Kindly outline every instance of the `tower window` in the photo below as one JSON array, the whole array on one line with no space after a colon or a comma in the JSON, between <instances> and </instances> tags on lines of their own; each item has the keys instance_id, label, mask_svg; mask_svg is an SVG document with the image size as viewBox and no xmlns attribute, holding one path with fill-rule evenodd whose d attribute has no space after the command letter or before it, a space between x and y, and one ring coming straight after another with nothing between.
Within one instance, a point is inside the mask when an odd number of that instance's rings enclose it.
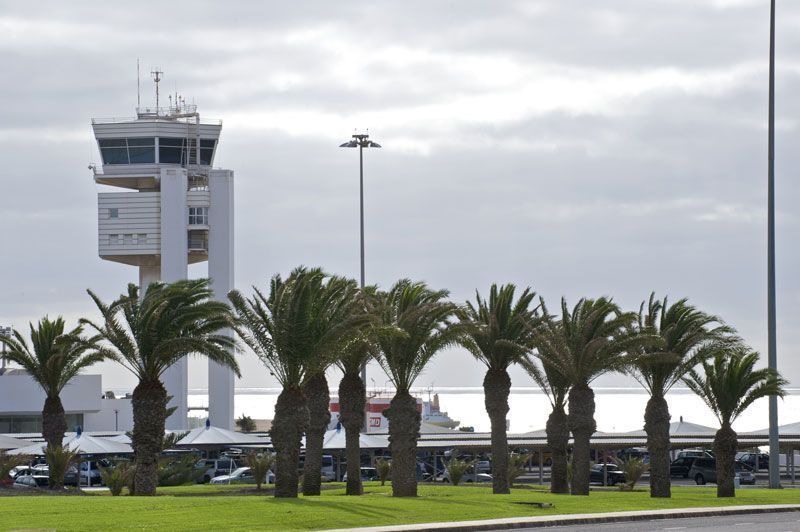
<instances>
[{"instance_id":1,"label":"tower window","mask_svg":"<svg viewBox=\"0 0 800 532\"><path fill-rule=\"evenodd\" d=\"M197 154L196 139L165 137L159 137L159 162L165 164L180 164L185 167L188 158L189 164L197 164ZM216 139L200 139L200 165L206 166L210 166L212 162L214 150L216 143Z\"/></svg>"},{"instance_id":2,"label":"tower window","mask_svg":"<svg viewBox=\"0 0 800 532\"><path fill-rule=\"evenodd\" d=\"M109 218L118 218L119 216L119 212L118 208L110 208L109 211Z\"/></svg>"},{"instance_id":3,"label":"tower window","mask_svg":"<svg viewBox=\"0 0 800 532\"><path fill-rule=\"evenodd\" d=\"M136 138L98 139L98 143L102 157L104 165L129 164L146 164L155 162L155 137L143 137Z\"/></svg>"},{"instance_id":4,"label":"tower window","mask_svg":"<svg viewBox=\"0 0 800 532\"><path fill-rule=\"evenodd\" d=\"M208 225L208 208L204 207L189 207L189 225Z\"/></svg>"}]
</instances>

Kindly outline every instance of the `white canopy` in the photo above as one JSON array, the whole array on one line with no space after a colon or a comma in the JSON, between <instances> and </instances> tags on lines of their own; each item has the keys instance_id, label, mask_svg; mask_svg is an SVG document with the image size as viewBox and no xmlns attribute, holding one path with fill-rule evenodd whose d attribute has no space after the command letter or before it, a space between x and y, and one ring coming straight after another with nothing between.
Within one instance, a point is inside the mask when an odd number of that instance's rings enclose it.
<instances>
[{"instance_id":1,"label":"white canopy","mask_svg":"<svg viewBox=\"0 0 800 532\"><path fill-rule=\"evenodd\" d=\"M254 435L232 431L212 426L207 423L206 426L193 429L176 444L177 447L221 447L242 445L253 446L260 445L266 447L270 445L267 439Z\"/></svg>"},{"instance_id":2,"label":"white canopy","mask_svg":"<svg viewBox=\"0 0 800 532\"><path fill-rule=\"evenodd\" d=\"M131 438L126 434L121 434L114 436L105 438L105 439L116 442L120 443L131 444Z\"/></svg>"},{"instance_id":3,"label":"white canopy","mask_svg":"<svg viewBox=\"0 0 800 532\"><path fill-rule=\"evenodd\" d=\"M338 430L333 429L326 431L323 442L323 449L328 450L344 450L346 447L345 429ZM362 433L359 436L359 447L362 449L379 449L388 448L388 437L384 435L366 434Z\"/></svg>"},{"instance_id":4,"label":"white canopy","mask_svg":"<svg viewBox=\"0 0 800 532\"><path fill-rule=\"evenodd\" d=\"M800 421L798 422L778 426L778 431L780 436L795 436L800 435ZM765 428L760 430L750 432L746 432L739 434L743 436L750 435L769 435L769 428Z\"/></svg>"},{"instance_id":5,"label":"white canopy","mask_svg":"<svg viewBox=\"0 0 800 532\"><path fill-rule=\"evenodd\" d=\"M128 444L112 441L110 439L92 436L85 433L70 433L64 436L63 443L70 451L85 455L118 454L129 454L133 452L132 447ZM19 455L32 455L41 456L45 454L46 442L42 442L15 449L8 454Z\"/></svg>"},{"instance_id":6,"label":"white canopy","mask_svg":"<svg viewBox=\"0 0 800 532\"><path fill-rule=\"evenodd\" d=\"M0 435L0 450L16 449L31 444L27 441L3 435Z\"/></svg>"},{"instance_id":7,"label":"white canopy","mask_svg":"<svg viewBox=\"0 0 800 532\"><path fill-rule=\"evenodd\" d=\"M685 421L681 417L678 421L670 423L669 430L670 436L709 436L713 437L716 433L718 429L710 427ZM634 431L625 433L621 436L637 436L646 438L646 432L643 430Z\"/></svg>"}]
</instances>

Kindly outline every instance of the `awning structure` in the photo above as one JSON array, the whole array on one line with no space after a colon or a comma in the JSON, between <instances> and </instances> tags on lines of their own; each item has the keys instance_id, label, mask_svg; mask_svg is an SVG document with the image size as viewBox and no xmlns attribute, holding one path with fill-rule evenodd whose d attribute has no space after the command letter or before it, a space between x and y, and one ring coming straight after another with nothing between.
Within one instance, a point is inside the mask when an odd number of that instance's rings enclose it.
<instances>
[{"instance_id":1,"label":"awning structure","mask_svg":"<svg viewBox=\"0 0 800 532\"><path fill-rule=\"evenodd\" d=\"M133 451L130 445L78 432L79 433L68 433L64 438L63 445L73 452L83 455L106 455L131 454ZM42 442L15 449L7 454L20 455L25 455L44 456L47 444Z\"/></svg>"},{"instance_id":2,"label":"awning structure","mask_svg":"<svg viewBox=\"0 0 800 532\"><path fill-rule=\"evenodd\" d=\"M800 422L797 422L778 426L778 431L781 438L788 438L793 437L800 440ZM740 436L750 437L751 436L769 436L769 428L765 428L760 430L744 433L740 433Z\"/></svg>"},{"instance_id":3,"label":"awning structure","mask_svg":"<svg viewBox=\"0 0 800 532\"><path fill-rule=\"evenodd\" d=\"M30 444L30 442L23 440L7 436L0 435L0 450L16 449Z\"/></svg>"},{"instance_id":4,"label":"awning structure","mask_svg":"<svg viewBox=\"0 0 800 532\"><path fill-rule=\"evenodd\" d=\"M268 447L272 444L267 439L251 434L237 432L217 427L214 427L207 423L206 426L194 429L176 443L176 447L209 449L216 448L222 448L242 445L250 447Z\"/></svg>"},{"instance_id":5,"label":"awning structure","mask_svg":"<svg viewBox=\"0 0 800 532\"><path fill-rule=\"evenodd\" d=\"M387 435L369 434L361 433L359 436L359 446L361 450L381 449L388 448L388 439ZM328 450L346 450L345 429L337 430L333 429L326 432L323 442L323 449Z\"/></svg>"}]
</instances>

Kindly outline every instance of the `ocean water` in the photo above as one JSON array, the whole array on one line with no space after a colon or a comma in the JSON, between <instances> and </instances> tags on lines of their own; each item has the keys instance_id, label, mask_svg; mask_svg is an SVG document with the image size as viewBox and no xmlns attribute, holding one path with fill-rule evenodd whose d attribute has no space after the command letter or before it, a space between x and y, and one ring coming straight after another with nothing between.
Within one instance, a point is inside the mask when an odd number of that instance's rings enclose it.
<instances>
[{"instance_id":1,"label":"ocean water","mask_svg":"<svg viewBox=\"0 0 800 532\"><path fill-rule=\"evenodd\" d=\"M599 431L610 432L624 432L642 429L644 412L648 396L641 388L597 388L595 392L596 413L595 417ZM478 387L450 388L449 387L413 390L414 394L426 400L434 393L438 393L441 411L446 411L452 419L460 421L462 426L474 426L476 431L488 431L490 427L484 404L482 388ZM518 387L511 390L509 419L511 432L517 433L543 429L551 409L547 397L537 388L526 388ZM666 396L673 422L683 417L684 421L715 427L719 425L715 417L702 400L686 389L674 389ZM236 390L234 405L235 417L246 415L256 419L272 419L279 388L241 388ZM768 426L768 405L765 399L755 402L734 424L734 429L741 432L763 429ZM792 389L785 399L779 401L779 424L800 422L800 389ZM189 407L206 407L208 403L207 390L190 390ZM391 397L392 392L384 390L369 390L369 394L378 394Z\"/></svg>"}]
</instances>

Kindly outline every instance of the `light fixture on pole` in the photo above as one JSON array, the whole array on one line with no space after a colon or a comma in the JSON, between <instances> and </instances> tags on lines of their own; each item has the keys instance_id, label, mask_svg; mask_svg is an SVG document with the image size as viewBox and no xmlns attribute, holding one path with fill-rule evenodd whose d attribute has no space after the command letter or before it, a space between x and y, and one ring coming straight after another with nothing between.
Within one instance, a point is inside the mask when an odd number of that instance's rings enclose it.
<instances>
[{"instance_id":1,"label":"light fixture on pole","mask_svg":"<svg viewBox=\"0 0 800 532\"><path fill-rule=\"evenodd\" d=\"M777 371L776 334L776 294L775 271L775 222L774 139L775 135L774 124L775 44L775 16L776 4L775 0L771 0L770 21L769 82L768 133L768 367ZM778 412L777 396L773 395L769 397L769 449L770 453L769 468L769 487L773 489L780 488L779 459L780 450L779 445Z\"/></svg>"},{"instance_id":2,"label":"light fixture on pole","mask_svg":"<svg viewBox=\"0 0 800 532\"><path fill-rule=\"evenodd\" d=\"M359 148L360 187L360 286L362 289L365 285L365 257L364 234L364 190L363 167L363 148L381 148L381 145L373 141L369 140L369 134L353 134L351 140L340 145L343 148ZM362 380L366 385L366 364L362 366L361 375Z\"/></svg>"}]
</instances>

